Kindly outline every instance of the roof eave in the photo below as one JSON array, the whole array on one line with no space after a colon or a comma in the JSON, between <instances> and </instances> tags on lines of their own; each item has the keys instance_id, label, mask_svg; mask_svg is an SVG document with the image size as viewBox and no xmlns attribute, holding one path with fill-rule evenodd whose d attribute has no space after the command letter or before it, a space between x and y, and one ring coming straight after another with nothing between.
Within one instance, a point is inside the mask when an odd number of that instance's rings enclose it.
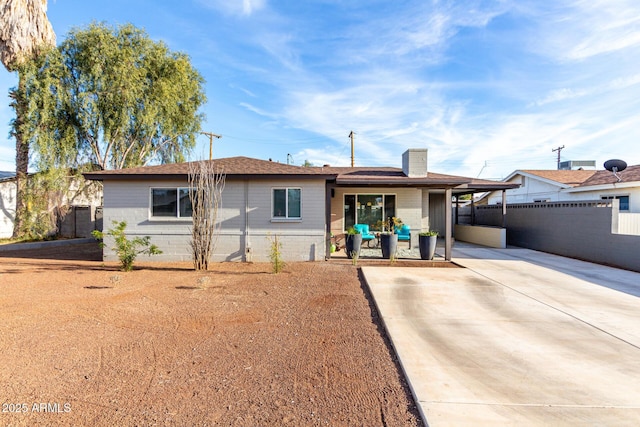
<instances>
[{"instance_id":1,"label":"roof eave","mask_svg":"<svg viewBox=\"0 0 640 427\"><path fill-rule=\"evenodd\" d=\"M101 173L84 173L83 176L89 180L103 181L108 180L117 181L140 180L187 180L190 175L186 173L172 174L134 174L112 173ZM333 179L336 175L324 174L225 174L227 179L249 180L253 179L268 180L303 179L311 179L324 180Z\"/></svg>"}]
</instances>

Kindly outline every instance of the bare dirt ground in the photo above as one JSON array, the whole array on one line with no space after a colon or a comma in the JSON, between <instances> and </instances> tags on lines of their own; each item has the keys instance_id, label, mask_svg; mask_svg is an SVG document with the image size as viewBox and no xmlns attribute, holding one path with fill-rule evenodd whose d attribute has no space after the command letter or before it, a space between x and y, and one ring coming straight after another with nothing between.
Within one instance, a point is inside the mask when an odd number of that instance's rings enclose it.
<instances>
[{"instance_id":1,"label":"bare dirt ground","mask_svg":"<svg viewBox=\"0 0 640 427\"><path fill-rule=\"evenodd\" d=\"M217 426L421 426L419 415L369 295L358 274L358 269L345 262L291 263L278 275L271 274L269 264L215 263L209 272L192 272L190 264L145 263L141 257L134 272L119 272L116 264L102 263L97 245L77 245L30 252L0 252L0 425L24 426L53 425L116 426L140 425Z\"/></svg>"}]
</instances>

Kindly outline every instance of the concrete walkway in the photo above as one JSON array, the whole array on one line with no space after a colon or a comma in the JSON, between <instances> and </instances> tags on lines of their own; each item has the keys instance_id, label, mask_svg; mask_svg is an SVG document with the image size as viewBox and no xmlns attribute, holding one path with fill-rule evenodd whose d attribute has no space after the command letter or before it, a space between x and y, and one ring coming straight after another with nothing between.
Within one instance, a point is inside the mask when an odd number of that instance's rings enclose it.
<instances>
[{"instance_id":1,"label":"concrete walkway","mask_svg":"<svg viewBox=\"0 0 640 427\"><path fill-rule=\"evenodd\" d=\"M621 426L640 424L640 274L606 267L524 249L498 249L463 247L453 250L454 261L467 268L429 268L363 267L363 272L423 415L430 426L560 425Z\"/></svg>"}]
</instances>

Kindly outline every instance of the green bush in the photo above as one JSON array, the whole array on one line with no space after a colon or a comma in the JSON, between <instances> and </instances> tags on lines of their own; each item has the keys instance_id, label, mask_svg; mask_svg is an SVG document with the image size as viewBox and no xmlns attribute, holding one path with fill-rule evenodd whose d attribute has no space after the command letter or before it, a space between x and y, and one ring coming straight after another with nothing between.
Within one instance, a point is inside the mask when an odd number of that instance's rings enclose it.
<instances>
[{"instance_id":1,"label":"green bush","mask_svg":"<svg viewBox=\"0 0 640 427\"><path fill-rule=\"evenodd\" d=\"M270 245L270 256L272 267L273 274L277 274L281 272L285 266L285 262L283 261L281 252L282 246L277 235L276 234L273 238L269 237Z\"/></svg>"},{"instance_id":2,"label":"green bush","mask_svg":"<svg viewBox=\"0 0 640 427\"><path fill-rule=\"evenodd\" d=\"M114 228L108 230L106 234L113 237L115 242L115 246L113 250L118 256L123 271L131 271L137 255L142 254L155 255L163 253L156 245L150 243L150 236L138 237L130 240L125 236L126 221L113 221ZM103 232L96 230L91 233L97 239L101 240L105 237ZM105 246L104 242L101 242L100 245L103 249Z\"/></svg>"}]
</instances>

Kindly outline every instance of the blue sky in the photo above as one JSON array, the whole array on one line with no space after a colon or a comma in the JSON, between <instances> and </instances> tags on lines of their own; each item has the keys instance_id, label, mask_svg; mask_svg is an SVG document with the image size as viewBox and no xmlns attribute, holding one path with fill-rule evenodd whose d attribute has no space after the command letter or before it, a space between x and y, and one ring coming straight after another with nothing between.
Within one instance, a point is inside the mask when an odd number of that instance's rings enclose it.
<instances>
[{"instance_id":1,"label":"blue sky","mask_svg":"<svg viewBox=\"0 0 640 427\"><path fill-rule=\"evenodd\" d=\"M400 167L402 153L408 148L428 148L430 171L499 180L516 169L555 169L557 154L551 150L564 145L560 160L596 160L599 170L606 159L621 158L631 164L640 164L640 4L635 0L430 0L316 0L294 1L256 0L94 0L48 0L48 15L60 43L71 28L85 26L95 20L117 25L129 22L146 30L152 39L165 41L171 49L187 53L206 80L205 131L222 134L224 138L214 141L214 157L247 156L283 162L322 164L346 165L350 164L350 130L355 132L355 165ZM6 96L0 104L0 170L14 170L14 141L7 137L12 114ZM0 72L0 92L5 95L18 78L2 68ZM208 137L200 136L192 159L208 158Z\"/></svg>"}]
</instances>

